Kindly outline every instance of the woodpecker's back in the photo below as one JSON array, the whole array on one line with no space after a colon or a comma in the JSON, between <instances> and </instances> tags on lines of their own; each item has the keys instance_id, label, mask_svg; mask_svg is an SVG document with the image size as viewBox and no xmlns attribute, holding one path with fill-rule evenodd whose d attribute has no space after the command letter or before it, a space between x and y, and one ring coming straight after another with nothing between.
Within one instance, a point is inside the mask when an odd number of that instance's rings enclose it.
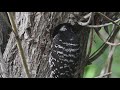
<instances>
[{"instance_id":1,"label":"woodpecker's back","mask_svg":"<svg viewBox=\"0 0 120 90\"><path fill-rule=\"evenodd\" d=\"M51 70L51 72L50 77L53 78L73 78L74 76L74 74L79 63L80 51L80 45L79 41L80 42L79 38L77 34L77 31L74 26L68 23L64 23L66 24L61 24L56 27L53 34L52 33L53 37L53 42L51 48L51 50L49 58L49 62Z\"/></svg>"}]
</instances>

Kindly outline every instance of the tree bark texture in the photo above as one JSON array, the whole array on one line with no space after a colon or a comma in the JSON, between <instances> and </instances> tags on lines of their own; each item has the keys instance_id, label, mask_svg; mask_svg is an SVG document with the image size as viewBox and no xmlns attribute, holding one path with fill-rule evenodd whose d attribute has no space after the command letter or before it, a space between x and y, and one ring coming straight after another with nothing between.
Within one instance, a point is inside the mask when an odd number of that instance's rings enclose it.
<instances>
[{"instance_id":1,"label":"tree bark texture","mask_svg":"<svg viewBox=\"0 0 120 90\"><path fill-rule=\"evenodd\" d=\"M50 72L50 68L48 62L49 53L51 49L51 40L50 33L53 27L57 26L59 24L64 23L68 21L71 14L71 12L16 12L15 15L15 20L17 27L19 35L24 51L24 53L26 57L29 70L30 74L32 78L49 78ZM25 78L25 76L26 76L22 65L20 56L17 48L15 36L13 32L12 32L9 39L5 50L3 54L3 63L5 77L10 78ZM81 41L82 52L81 56L82 60L84 60L86 55L87 41L88 43L89 34L89 30L84 29L81 33L82 36Z\"/></svg>"}]
</instances>

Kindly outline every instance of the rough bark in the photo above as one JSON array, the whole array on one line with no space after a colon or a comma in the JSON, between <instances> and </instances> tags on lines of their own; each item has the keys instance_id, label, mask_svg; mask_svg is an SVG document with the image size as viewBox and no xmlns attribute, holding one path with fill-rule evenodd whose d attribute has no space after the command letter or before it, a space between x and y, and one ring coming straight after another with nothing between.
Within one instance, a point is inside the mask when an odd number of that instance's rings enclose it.
<instances>
[{"instance_id":1,"label":"rough bark","mask_svg":"<svg viewBox=\"0 0 120 90\"><path fill-rule=\"evenodd\" d=\"M9 20L6 12L0 12L0 71L1 77L6 77L4 73L6 72L5 65L5 61L3 59L3 54L6 48L7 43L9 38L9 35L11 32L12 31Z\"/></svg>"},{"instance_id":2,"label":"rough bark","mask_svg":"<svg viewBox=\"0 0 120 90\"><path fill-rule=\"evenodd\" d=\"M34 13L28 12L30 13L17 12L15 18L19 33L20 39L21 37L22 44L25 54L28 64L30 73L32 76L33 77L42 77L40 78L48 77L49 75L49 71L48 58L50 47L50 42L51 44L49 29L53 26L57 24L55 23L62 23L63 20L63 23L66 19L67 14L63 13L55 13L49 12L51 13L46 12ZM20 58L16 44L15 37L13 33L11 33L10 38L8 42L7 47L3 55L3 58L5 62L5 66L6 70L5 71L6 77L25 77L25 75L22 64L21 63L21 58ZM58 18L60 19L58 21L57 18ZM58 17L62 17L60 18Z\"/></svg>"}]
</instances>

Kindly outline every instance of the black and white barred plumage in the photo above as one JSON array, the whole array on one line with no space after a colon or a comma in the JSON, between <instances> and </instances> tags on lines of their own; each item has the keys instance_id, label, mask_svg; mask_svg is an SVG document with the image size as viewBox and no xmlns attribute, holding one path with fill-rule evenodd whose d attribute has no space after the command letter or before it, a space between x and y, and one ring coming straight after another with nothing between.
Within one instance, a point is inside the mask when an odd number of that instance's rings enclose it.
<instances>
[{"instance_id":1,"label":"black and white barred plumage","mask_svg":"<svg viewBox=\"0 0 120 90\"><path fill-rule=\"evenodd\" d=\"M50 77L53 78L73 78L74 76L74 74L76 70L76 68L78 65L80 54L80 48L79 39L77 35L77 32L74 26L68 23L63 23L65 24L61 24L56 27L53 34L52 33L53 37L53 42L51 48L51 50L49 58L49 62L51 70L51 74Z\"/></svg>"}]
</instances>

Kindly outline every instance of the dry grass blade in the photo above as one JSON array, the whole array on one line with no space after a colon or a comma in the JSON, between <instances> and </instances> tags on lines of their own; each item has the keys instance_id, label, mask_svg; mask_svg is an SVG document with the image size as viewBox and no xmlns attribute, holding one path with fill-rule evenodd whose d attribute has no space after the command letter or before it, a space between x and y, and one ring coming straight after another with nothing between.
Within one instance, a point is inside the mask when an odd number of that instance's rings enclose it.
<instances>
[{"instance_id":1,"label":"dry grass blade","mask_svg":"<svg viewBox=\"0 0 120 90\"><path fill-rule=\"evenodd\" d=\"M18 50L20 53L20 55L22 59L22 63L25 70L26 75L29 79L30 77L30 76L27 64L26 60L23 49L21 43L20 39L19 38L17 30L16 25L15 23L11 12L7 12L8 16L9 16L10 22L11 23L13 32L14 32L17 43Z\"/></svg>"}]
</instances>

